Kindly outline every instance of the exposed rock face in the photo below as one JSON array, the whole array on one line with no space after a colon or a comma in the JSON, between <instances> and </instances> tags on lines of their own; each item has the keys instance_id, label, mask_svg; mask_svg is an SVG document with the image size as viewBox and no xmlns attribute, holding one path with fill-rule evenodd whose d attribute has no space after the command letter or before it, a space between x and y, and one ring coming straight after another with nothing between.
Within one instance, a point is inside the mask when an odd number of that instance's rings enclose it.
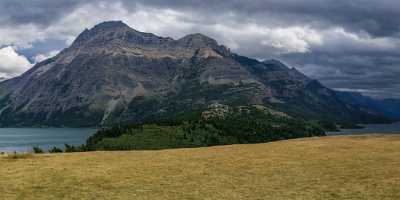
<instances>
[{"instance_id":1,"label":"exposed rock face","mask_svg":"<svg viewBox=\"0 0 400 200\"><path fill-rule=\"evenodd\" d=\"M120 22L113 21L102 23L81 33L71 46L52 58L39 63L19 77L0 83L0 126L27 126L38 125L61 126L91 126L117 122L136 121L171 116L180 112L207 107L209 104L217 102L228 104L245 105L254 104L274 106L288 113L314 118L320 117L321 112L333 119L361 119L367 115L338 99L333 91L310 79L294 69L289 69L278 61L273 60L262 62L232 53L224 46L218 44L215 40L200 34L192 34L176 40L137 31Z\"/></svg>"},{"instance_id":2,"label":"exposed rock face","mask_svg":"<svg viewBox=\"0 0 400 200\"><path fill-rule=\"evenodd\" d=\"M227 117L230 114L231 110L230 110L231 108L227 105L216 103L212 103L214 104L209 105L207 110L203 111L201 114L202 119L208 120L209 119L218 118L223 119Z\"/></svg>"}]
</instances>

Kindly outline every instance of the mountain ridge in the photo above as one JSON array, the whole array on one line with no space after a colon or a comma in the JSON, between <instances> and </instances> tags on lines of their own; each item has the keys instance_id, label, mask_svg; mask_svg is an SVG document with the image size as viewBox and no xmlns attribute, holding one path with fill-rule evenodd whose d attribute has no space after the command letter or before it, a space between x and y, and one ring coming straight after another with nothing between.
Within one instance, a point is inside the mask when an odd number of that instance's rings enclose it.
<instances>
[{"instance_id":1,"label":"mountain ridge","mask_svg":"<svg viewBox=\"0 0 400 200\"><path fill-rule=\"evenodd\" d=\"M352 104L360 107L368 112L379 113L395 121L399 121L400 119L400 100L398 99L390 99L392 98L384 99L374 99L370 97L362 95L361 93L355 92L349 92L337 91L337 93L340 99L345 102L349 104Z\"/></svg>"},{"instance_id":2,"label":"mountain ridge","mask_svg":"<svg viewBox=\"0 0 400 200\"><path fill-rule=\"evenodd\" d=\"M54 57L37 64L19 77L0 83L0 126L28 126L37 125L60 126L94 126L125 122L134 122L152 119L172 117L180 113L202 109L215 102L226 104L245 105L249 104L269 106L298 117L333 121L350 120L356 122L382 120L381 116L364 112L355 106L345 103L338 98L333 90L327 88L317 81L309 78L295 69L290 69L277 60L268 60L263 62L233 53L227 48L213 39L201 34L191 34L176 40L134 30L119 20L101 23L82 32L72 44Z\"/></svg>"}]
</instances>

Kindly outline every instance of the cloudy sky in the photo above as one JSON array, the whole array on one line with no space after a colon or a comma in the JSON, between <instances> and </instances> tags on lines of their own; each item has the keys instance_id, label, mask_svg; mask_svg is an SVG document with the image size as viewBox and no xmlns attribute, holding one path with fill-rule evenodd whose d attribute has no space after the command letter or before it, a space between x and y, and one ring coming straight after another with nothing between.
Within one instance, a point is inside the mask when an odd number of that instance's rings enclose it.
<instances>
[{"instance_id":1,"label":"cloudy sky","mask_svg":"<svg viewBox=\"0 0 400 200\"><path fill-rule=\"evenodd\" d=\"M400 0L246 0L228 0L224 1L204 0L116 0L112 1L86 0L0 0L0 79L6 79L19 75L42 60L55 55L61 50L69 45L84 28L89 28L100 22L108 20L121 20L135 29L177 39L187 34L198 32L209 35L238 53L259 59L277 58L290 66L297 68L309 76L317 79L327 86L338 90L355 91L378 98L400 97Z\"/></svg>"}]
</instances>

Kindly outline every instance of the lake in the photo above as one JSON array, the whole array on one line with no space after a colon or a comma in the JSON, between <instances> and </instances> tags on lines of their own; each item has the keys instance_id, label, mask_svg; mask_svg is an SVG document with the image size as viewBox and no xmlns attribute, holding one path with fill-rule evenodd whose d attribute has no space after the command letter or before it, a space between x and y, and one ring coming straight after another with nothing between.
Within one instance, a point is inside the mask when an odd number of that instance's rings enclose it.
<instances>
[{"instance_id":1,"label":"lake","mask_svg":"<svg viewBox=\"0 0 400 200\"><path fill-rule=\"evenodd\" d=\"M64 144L80 145L85 143L88 138L96 132L96 129L92 128L0 128L0 152L11 152L15 151L20 152L31 152L33 146L38 146L43 149L46 150L53 146L64 147ZM327 135L341 135L364 134L372 134L376 133L385 134L400 134L400 122L392 124L374 124L362 125L366 128L360 129L344 129L339 132L328 132Z\"/></svg>"},{"instance_id":2,"label":"lake","mask_svg":"<svg viewBox=\"0 0 400 200\"><path fill-rule=\"evenodd\" d=\"M362 124L361 126L365 127L361 129L343 129L339 132L327 132L328 135L346 135L365 134L400 134L400 122L396 122L398 123L388 124Z\"/></svg>"},{"instance_id":3,"label":"lake","mask_svg":"<svg viewBox=\"0 0 400 200\"><path fill-rule=\"evenodd\" d=\"M68 144L77 145L84 144L88 138L96 132L96 129L90 128L0 128L0 152L11 152L15 151L20 152L28 152L32 151L32 146L38 146L43 149L46 150L54 146L60 147L64 147L64 144Z\"/></svg>"}]
</instances>

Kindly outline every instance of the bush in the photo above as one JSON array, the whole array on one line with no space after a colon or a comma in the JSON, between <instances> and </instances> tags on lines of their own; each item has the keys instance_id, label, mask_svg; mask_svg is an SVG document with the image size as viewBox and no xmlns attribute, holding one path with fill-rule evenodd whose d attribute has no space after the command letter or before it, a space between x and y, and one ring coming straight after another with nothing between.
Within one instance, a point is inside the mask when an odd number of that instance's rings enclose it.
<instances>
[{"instance_id":1,"label":"bush","mask_svg":"<svg viewBox=\"0 0 400 200\"><path fill-rule=\"evenodd\" d=\"M86 145L82 144L82 145L77 146L66 144L65 143L65 148L64 152L66 153L79 152L84 152L89 151L89 150Z\"/></svg>"},{"instance_id":2,"label":"bush","mask_svg":"<svg viewBox=\"0 0 400 200\"><path fill-rule=\"evenodd\" d=\"M40 154L45 152L39 147L37 146L33 146L35 147L31 147L33 148L33 152L36 154Z\"/></svg>"},{"instance_id":3,"label":"bush","mask_svg":"<svg viewBox=\"0 0 400 200\"><path fill-rule=\"evenodd\" d=\"M71 145L65 144L65 152L77 152L78 150L75 146Z\"/></svg>"},{"instance_id":4,"label":"bush","mask_svg":"<svg viewBox=\"0 0 400 200\"><path fill-rule=\"evenodd\" d=\"M63 150L55 146L49 149L49 153L62 153L63 151Z\"/></svg>"}]
</instances>

